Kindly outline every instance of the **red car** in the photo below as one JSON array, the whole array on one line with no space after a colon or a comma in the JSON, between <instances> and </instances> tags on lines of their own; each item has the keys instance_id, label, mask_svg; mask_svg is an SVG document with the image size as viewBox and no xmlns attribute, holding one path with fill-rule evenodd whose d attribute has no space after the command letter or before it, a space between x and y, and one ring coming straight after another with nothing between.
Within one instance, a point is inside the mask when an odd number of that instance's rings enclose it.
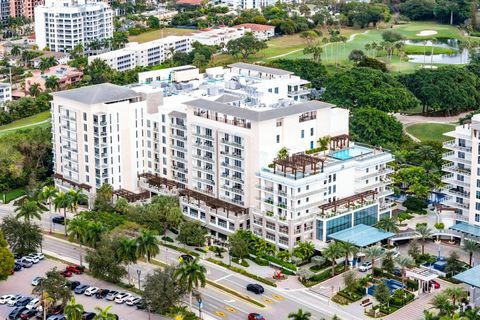
<instances>
[{"instance_id":1,"label":"red car","mask_svg":"<svg viewBox=\"0 0 480 320\"><path fill-rule=\"evenodd\" d=\"M439 289L440 288L440 284L436 281L435 280L431 280L430 283L430 285L434 287L435 289Z\"/></svg>"},{"instance_id":2,"label":"red car","mask_svg":"<svg viewBox=\"0 0 480 320\"><path fill-rule=\"evenodd\" d=\"M257 313L250 313L248 316L248 320L266 320L263 316Z\"/></svg>"},{"instance_id":3,"label":"red car","mask_svg":"<svg viewBox=\"0 0 480 320\"><path fill-rule=\"evenodd\" d=\"M83 266L73 265L69 265L66 267L66 271L70 271L72 273L78 274L82 274L84 272L85 268Z\"/></svg>"},{"instance_id":4,"label":"red car","mask_svg":"<svg viewBox=\"0 0 480 320\"><path fill-rule=\"evenodd\" d=\"M70 277L72 276L72 272L67 269L65 270L60 272L61 275L65 277Z\"/></svg>"}]
</instances>

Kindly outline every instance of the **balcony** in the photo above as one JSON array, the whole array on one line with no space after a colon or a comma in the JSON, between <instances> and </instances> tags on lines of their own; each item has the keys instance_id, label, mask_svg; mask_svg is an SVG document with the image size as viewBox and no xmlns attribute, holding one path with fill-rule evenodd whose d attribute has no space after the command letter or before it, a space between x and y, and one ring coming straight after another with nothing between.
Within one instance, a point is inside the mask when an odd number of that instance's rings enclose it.
<instances>
[{"instance_id":1,"label":"balcony","mask_svg":"<svg viewBox=\"0 0 480 320\"><path fill-rule=\"evenodd\" d=\"M467 168L463 168L456 166L453 162L449 162L451 163L445 164L442 166L442 170L451 173L458 173L469 176L471 175L471 169Z\"/></svg>"},{"instance_id":2,"label":"balcony","mask_svg":"<svg viewBox=\"0 0 480 320\"><path fill-rule=\"evenodd\" d=\"M460 196L465 198L469 198L470 194L470 192L453 188L449 189L444 190L445 193L450 194L454 196Z\"/></svg>"},{"instance_id":3,"label":"balcony","mask_svg":"<svg viewBox=\"0 0 480 320\"><path fill-rule=\"evenodd\" d=\"M375 198L377 192L373 190L369 190L364 192L330 202L319 206L320 212L318 216L322 218L328 218L343 214L366 207L376 203L377 200Z\"/></svg>"},{"instance_id":4,"label":"balcony","mask_svg":"<svg viewBox=\"0 0 480 320\"><path fill-rule=\"evenodd\" d=\"M466 152L467 153L471 153L472 149L472 147L463 146L459 146L454 139L443 143L443 147L450 150Z\"/></svg>"},{"instance_id":5,"label":"balcony","mask_svg":"<svg viewBox=\"0 0 480 320\"><path fill-rule=\"evenodd\" d=\"M242 147L244 146L240 143L236 143L238 142L228 140L224 138L222 138L221 141L221 143L232 146L237 147Z\"/></svg>"},{"instance_id":6,"label":"balcony","mask_svg":"<svg viewBox=\"0 0 480 320\"><path fill-rule=\"evenodd\" d=\"M171 127L174 128L183 130L187 130L187 128L184 124L172 123L171 122Z\"/></svg>"}]
</instances>

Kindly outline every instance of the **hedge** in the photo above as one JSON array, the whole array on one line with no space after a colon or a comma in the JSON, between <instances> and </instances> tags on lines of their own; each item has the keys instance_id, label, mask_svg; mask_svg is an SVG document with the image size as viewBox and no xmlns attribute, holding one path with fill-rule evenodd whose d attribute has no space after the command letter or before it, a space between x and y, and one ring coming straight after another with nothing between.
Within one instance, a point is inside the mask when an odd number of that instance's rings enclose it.
<instances>
[{"instance_id":1,"label":"hedge","mask_svg":"<svg viewBox=\"0 0 480 320\"><path fill-rule=\"evenodd\" d=\"M342 296L338 295L338 293L330 299L337 304L343 305L347 305L351 303L351 301L350 300L345 298Z\"/></svg>"},{"instance_id":2,"label":"hedge","mask_svg":"<svg viewBox=\"0 0 480 320\"><path fill-rule=\"evenodd\" d=\"M233 266L230 266L226 264L221 261L211 258L206 259L213 263L228 269L235 272L239 273L243 275L251 278L259 282L275 287L277 286L274 282L264 278L258 276L254 274L252 274L241 268Z\"/></svg>"},{"instance_id":3,"label":"hedge","mask_svg":"<svg viewBox=\"0 0 480 320\"><path fill-rule=\"evenodd\" d=\"M332 278L332 272L331 268L328 269L315 275L307 280L306 283L303 283L305 287L310 287L315 285L328 279ZM335 275L339 275L345 271L344 264L337 264L335 267Z\"/></svg>"},{"instance_id":4,"label":"hedge","mask_svg":"<svg viewBox=\"0 0 480 320\"><path fill-rule=\"evenodd\" d=\"M240 261L238 258L232 258L232 261L237 264L242 265L244 267L249 267L249 263L245 260L247 259L242 259L241 264Z\"/></svg>"},{"instance_id":5,"label":"hedge","mask_svg":"<svg viewBox=\"0 0 480 320\"><path fill-rule=\"evenodd\" d=\"M171 249L187 254L197 257L198 257L201 255L196 252L184 248L178 247L174 245L166 243L165 243L161 245Z\"/></svg>"},{"instance_id":6,"label":"hedge","mask_svg":"<svg viewBox=\"0 0 480 320\"><path fill-rule=\"evenodd\" d=\"M263 259L258 257L254 257L250 256L249 259L255 263L260 266L269 266L269 262Z\"/></svg>"},{"instance_id":7,"label":"hedge","mask_svg":"<svg viewBox=\"0 0 480 320\"><path fill-rule=\"evenodd\" d=\"M362 299L363 297L363 295L359 295L358 293L345 289L341 290L342 291L337 292L338 295L343 297L347 299L352 302L358 301Z\"/></svg>"},{"instance_id":8,"label":"hedge","mask_svg":"<svg viewBox=\"0 0 480 320\"><path fill-rule=\"evenodd\" d=\"M287 262L284 261L273 256L265 255L267 256L263 256L263 260L264 259L273 263L277 264L282 267L286 269L288 269L292 271L296 271L298 270L297 266L291 263Z\"/></svg>"}]
</instances>

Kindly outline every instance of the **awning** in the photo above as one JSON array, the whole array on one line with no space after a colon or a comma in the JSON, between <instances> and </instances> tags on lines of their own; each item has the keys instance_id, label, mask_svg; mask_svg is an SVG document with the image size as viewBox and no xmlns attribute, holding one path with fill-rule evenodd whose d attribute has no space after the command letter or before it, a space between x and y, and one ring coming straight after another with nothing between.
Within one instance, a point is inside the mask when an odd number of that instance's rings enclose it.
<instances>
[{"instance_id":1,"label":"awning","mask_svg":"<svg viewBox=\"0 0 480 320\"><path fill-rule=\"evenodd\" d=\"M327 237L336 241L349 242L354 244L358 247L366 247L381 241L389 238L395 235L394 233L384 231L380 229L362 224L357 225L352 228L337 232L332 234Z\"/></svg>"}]
</instances>

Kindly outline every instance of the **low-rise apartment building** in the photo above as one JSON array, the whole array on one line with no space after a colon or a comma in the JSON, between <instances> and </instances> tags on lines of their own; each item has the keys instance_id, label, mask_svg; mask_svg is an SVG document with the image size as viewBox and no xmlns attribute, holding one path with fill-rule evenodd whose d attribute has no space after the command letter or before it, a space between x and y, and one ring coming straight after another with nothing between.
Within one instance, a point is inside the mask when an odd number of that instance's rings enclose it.
<instances>
[{"instance_id":1,"label":"low-rise apartment building","mask_svg":"<svg viewBox=\"0 0 480 320\"><path fill-rule=\"evenodd\" d=\"M11 85L7 83L0 83L0 109L3 109L6 103L12 100L12 94Z\"/></svg>"},{"instance_id":2,"label":"low-rise apartment building","mask_svg":"<svg viewBox=\"0 0 480 320\"><path fill-rule=\"evenodd\" d=\"M244 23L246 24L242 24L238 25L232 27L235 28L243 28L247 31L245 32L250 32L259 40L267 40L275 35L275 27L273 26L260 24L248 23Z\"/></svg>"},{"instance_id":3,"label":"low-rise apartment building","mask_svg":"<svg viewBox=\"0 0 480 320\"><path fill-rule=\"evenodd\" d=\"M62 186L78 186L89 190L92 196L98 186L106 182L112 184L118 195L134 201L148 194L172 194L179 197L182 210L187 218L203 222L214 237L223 239L239 228L248 229L283 249L292 249L299 240L312 240L321 248L333 233L361 224L373 225L381 218L391 215L390 202L385 198L393 192L388 188L391 170L386 164L394 159L386 150L372 148L351 142L348 135L348 111L320 101L310 101L308 82L288 71L237 62L227 67L208 68L203 74L193 65L141 73L138 85L127 88L105 85L103 90L113 88L107 95L97 86L56 93L52 105L55 120L54 127L56 183ZM328 150L318 151L317 139L331 136ZM83 97L91 95L104 99L92 101ZM278 155L281 148L287 148L289 155Z\"/></svg>"},{"instance_id":4,"label":"low-rise apartment building","mask_svg":"<svg viewBox=\"0 0 480 320\"><path fill-rule=\"evenodd\" d=\"M71 67L67 65L58 65L48 69L43 72L39 70L34 70L31 77L25 78L25 91L29 92L30 87L34 84L38 84L40 89L43 91L47 90L46 83L48 78L53 77L57 78L58 88L61 89L65 89L70 85L72 85L81 81L83 76L83 72L75 68Z\"/></svg>"}]
</instances>

